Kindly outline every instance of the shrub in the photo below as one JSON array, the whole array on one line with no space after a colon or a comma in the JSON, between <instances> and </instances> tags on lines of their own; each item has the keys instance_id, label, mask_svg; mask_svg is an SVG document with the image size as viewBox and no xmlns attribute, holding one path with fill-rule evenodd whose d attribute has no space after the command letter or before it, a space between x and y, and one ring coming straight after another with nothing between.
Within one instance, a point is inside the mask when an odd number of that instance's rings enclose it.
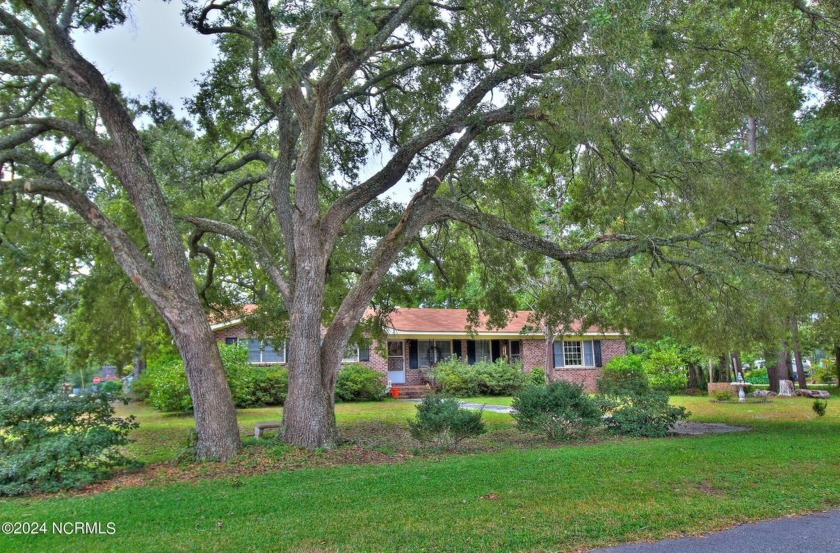
<instances>
[{"instance_id":1,"label":"shrub","mask_svg":"<svg viewBox=\"0 0 840 553\"><path fill-rule=\"evenodd\" d=\"M616 434L639 437L663 437L667 435L671 426L679 420L684 420L689 414L684 407L676 407L669 405L667 395L659 393L653 393L644 395L627 394L612 396L606 396L601 399L602 408L607 416L604 422L608 430Z\"/></svg>"},{"instance_id":2,"label":"shrub","mask_svg":"<svg viewBox=\"0 0 840 553\"><path fill-rule=\"evenodd\" d=\"M437 364L431 369L430 373L436 384L440 388L443 393L459 396L474 396L479 394L479 377L474 365L468 365L453 357Z\"/></svg>"},{"instance_id":3,"label":"shrub","mask_svg":"<svg viewBox=\"0 0 840 553\"><path fill-rule=\"evenodd\" d=\"M515 410L513 416L519 428L525 431L544 433L550 440L569 440L585 436L601 422L601 412L598 405L584 393L582 386L564 381L556 381L544 386L528 386L514 397L512 406Z\"/></svg>"},{"instance_id":4,"label":"shrub","mask_svg":"<svg viewBox=\"0 0 840 553\"><path fill-rule=\"evenodd\" d=\"M766 369L756 369L754 370L745 372L744 376L745 380L753 384L769 384L768 374Z\"/></svg>"},{"instance_id":5,"label":"shrub","mask_svg":"<svg viewBox=\"0 0 840 553\"><path fill-rule=\"evenodd\" d=\"M190 395L183 364L179 359L162 364L148 367L143 375L150 383L147 402L158 410L166 412L186 412L192 410L192 400Z\"/></svg>"},{"instance_id":6,"label":"shrub","mask_svg":"<svg viewBox=\"0 0 840 553\"><path fill-rule=\"evenodd\" d=\"M522 372L522 367L520 363L509 363L503 359L499 359L495 362L479 362L473 365L474 370L477 378L478 395L488 395L495 396L510 395L521 389L524 381L524 376Z\"/></svg>"},{"instance_id":7,"label":"shrub","mask_svg":"<svg viewBox=\"0 0 840 553\"><path fill-rule=\"evenodd\" d=\"M137 426L132 417L125 419L115 417L111 402L115 396L101 391L72 396L53 392L48 393L35 389L13 391L7 389L0 391L0 495L17 495L34 492L46 492L78 487L106 478L114 468L131 463L119 451L128 442L127 433Z\"/></svg>"},{"instance_id":8,"label":"shrub","mask_svg":"<svg viewBox=\"0 0 840 553\"><path fill-rule=\"evenodd\" d=\"M642 365L647 376L651 389L669 392L676 392L684 390L688 385L686 370L677 350L673 347L650 352Z\"/></svg>"},{"instance_id":9,"label":"shrub","mask_svg":"<svg viewBox=\"0 0 840 553\"><path fill-rule=\"evenodd\" d=\"M818 399L815 399L812 405L812 409L819 417L823 417L825 415L827 406L827 401Z\"/></svg>"},{"instance_id":10,"label":"shrub","mask_svg":"<svg viewBox=\"0 0 840 553\"><path fill-rule=\"evenodd\" d=\"M814 370L813 377L816 382L824 384L832 384L836 377L836 372L833 360L824 359Z\"/></svg>"},{"instance_id":11,"label":"shrub","mask_svg":"<svg viewBox=\"0 0 840 553\"><path fill-rule=\"evenodd\" d=\"M284 405L288 391L288 374L287 370L283 368L267 367L263 368L254 368L251 394L252 394L254 406L261 406Z\"/></svg>"},{"instance_id":12,"label":"shrub","mask_svg":"<svg viewBox=\"0 0 840 553\"><path fill-rule=\"evenodd\" d=\"M147 401L149 397L153 383L153 379L147 369L136 379L131 382L129 391L132 397L140 401Z\"/></svg>"},{"instance_id":13,"label":"shrub","mask_svg":"<svg viewBox=\"0 0 840 553\"><path fill-rule=\"evenodd\" d=\"M540 367L533 367L530 372L526 374L526 384L529 384L539 386L545 385L547 383L546 378L546 373L544 368Z\"/></svg>"},{"instance_id":14,"label":"shrub","mask_svg":"<svg viewBox=\"0 0 840 553\"><path fill-rule=\"evenodd\" d=\"M64 367L63 360L48 343L48 337L37 335L19 335L14 331L7 330L0 332L0 387L5 388L14 387L24 389L36 388L44 392L56 390L64 376ZM0 321L1 326L6 321Z\"/></svg>"},{"instance_id":15,"label":"shrub","mask_svg":"<svg viewBox=\"0 0 840 553\"><path fill-rule=\"evenodd\" d=\"M495 362L483 361L470 365L464 363L456 358L452 358L436 364L431 372L434 381L443 393L462 397L480 395L509 395L522 388L525 378L522 372L522 366L518 363L509 363L501 358Z\"/></svg>"},{"instance_id":16,"label":"shrub","mask_svg":"<svg viewBox=\"0 0 840 553\"><path fill-rule=\"evenodd\" d=\"M336 399L340 401L377 401L383 398L387 390L381 374L364 365L358 364L351 364L346 366L339 372L335 388Z\"/></svg>"},{"instance_id":17,"label":"shrub","mask_svg":"<svg viewBox=\"0 0 840 553\"><path fill-rule=\"evenodd\" d=\"M720 402L731 401L734 397L733 392L724 390L717 390L713 392L713 396L715 400Z\"/></svg>"},{"instance_id":18,"label":"shrub","mask_svg":"<svg viewBox=\"0 0 840 553\"><path fill-rule=\"evenodd\" d=\"M238 345L220 345L220 351L226 375L235 406L239 408L245 408L272 405L281 405L285 402L288 386L287 370L276 366L258 367L251 365L247 362L247 348ZM192 410L192 402L182 361L177 357L169 356L156 363L151 363L141 377L132 384L132 394L139 399L144 399L156 409L171 412L186 412Z\"/></svg>"},{"instance_id":19,"label":"shrub","mask_svg":"<svg viewBox=\"0 0 840 553\"><path fill-rule=\"evenodd\" d=\"M100 391L111 394L118 394L122 393L123 389L121 381L110 380L103 382L100 386Z\"/></svg>"},{"instance_id":20,"label":"shrub","mask_svg":"<svg viewBox=\"0 0 840 553\"><path fill-rule=\"evenodd\" d=\"M461 408L457 400L437 397L426 397L417 407L417 413L416 420L408 420L410 435L422 443L431 443L438 448L450 450L458 446L462 440L471 437L475 437L485 433L486 429L482 419L482 411L472 411Z\"/></svg>"},{"instance_id":21,"label":"shrub","mask_svg":"<svg viewBox=\"0 0 840 553\"><path fill-rule=\"evenodd\" d=\"M643 367L644 357L638 354L628 354L614 357L608 361L603 369L603 376L597 380L597 387L600 394L611 394L632 393L641 395L647 393L650 388L647 375Z\"/></svg>"}]
</instances>

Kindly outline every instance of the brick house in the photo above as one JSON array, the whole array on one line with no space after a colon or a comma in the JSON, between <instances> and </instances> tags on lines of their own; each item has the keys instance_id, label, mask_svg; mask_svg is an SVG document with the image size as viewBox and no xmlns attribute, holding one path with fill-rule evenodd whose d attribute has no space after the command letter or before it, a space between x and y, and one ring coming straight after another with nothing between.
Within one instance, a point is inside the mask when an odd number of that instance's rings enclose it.
<instances>
[{"instance_id":1,"label":"brick house","mask_svg":"<svg viewBox=\"0 0 840 553\"><path fill-rule=\"evenodd\" d=\"M626 353L625 341L620 333L591 327L583 331L577 323L565 334L556 336L552 345L550 359L546 359L547 348L544 335L529 323L530 311L518 311L503 329L490 329L482 324L468 332L467 310L434 308L398 308L390 314L386 333L388 337L386 347L349 347L342 363L362 363L383 374L393 386L423 384L425 371L439 361L455 355L471 364L481 360L494 361L501 358L521 362L526 373L535 367L551 367L554 379L563 379L583 384L587 391L594 391L596 379L601 376L601 368L612 357ZM278 349L249 337L242 318L211 324L218 342L229 344L246 341L249 352L249 361L255 364L283 364L287 361L285 347ZM255 306L246 306L244 313L252 312Z\"/></svg>"}]
</instances>

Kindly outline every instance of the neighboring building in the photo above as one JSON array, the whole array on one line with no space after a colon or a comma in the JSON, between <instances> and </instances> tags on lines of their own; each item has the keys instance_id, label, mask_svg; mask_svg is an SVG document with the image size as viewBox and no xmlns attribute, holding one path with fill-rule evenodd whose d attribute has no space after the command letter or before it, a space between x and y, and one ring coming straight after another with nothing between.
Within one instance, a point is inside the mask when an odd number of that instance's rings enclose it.
<instances>
[{"instance_id":1,"label":"neighboring building","mask_svg":"<svg viewBox=\"0 0 840 553\"><path fill-rule=\"evenodd\" d=\"M626 353L625 341L620 333L590 327L581 333L580 324L575 324L566 334L556 337L552 349L551 359L546 360L545 336L528 321L531 312L519 310L504 328L491 330L482 324L468 333L467 309L418 308L397 308L389 316L387 345L381 349L375 343L369 348L349 347L343 362L365 364L385 375L392 385L417 385L425 383L425 371L439 361L455 355L470 363L482 360L494 361L501 358L522 363L524 371L528 372L535 367L553 367L553 377L583 384L587 390L594 391L596 379L601 376L601 369L610 358ZM270 345L250 338L242 318L211 324L218 342L228 344L246 341L249 352L249 361L256 364L283 364L287 361L285 347L276 349ZM244 313L253 312L253 306L246 306Z\"/></svg>"}]
</instances>

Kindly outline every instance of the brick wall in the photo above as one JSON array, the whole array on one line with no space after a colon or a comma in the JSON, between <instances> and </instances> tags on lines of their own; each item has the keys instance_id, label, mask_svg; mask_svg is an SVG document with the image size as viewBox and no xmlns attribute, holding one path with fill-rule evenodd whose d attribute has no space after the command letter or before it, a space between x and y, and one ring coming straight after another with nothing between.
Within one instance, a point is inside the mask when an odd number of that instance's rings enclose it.
<instances>
[{"instance_id":1,"label":"brick wall","mask_svg":"<svg viewBox=\"0 0 840 553\"><path fill-rule=\"evenodd\" d=\"M596 392L596 380L603 374L600 367L594 368L555 368L552 377L556 379L561 379L581 384L587 392ZM535 367L543 368L545 364L545 341L541 338L529 339L523 338L521 342L521 354L524 372L529 372ZM604 365L612 358L626 353L626 346L624 340L601 340L602 361ZM370 347L370 361L361 363L369 366L387 378L388 359L379 352L375 342ZM404 339L404 345L406 385L424 385L422 370L409 368L409 342ZM240 340L246 340L248 336L245 326L242 324L214 331L216 339L219 343L225 343L225 339L234 337ZM466 359L467 345L467 338L461 340L461 355Z\"/></svg>"},{"instance_id":2,"label":"brick wall","mask_svg":"<svg viewBox=\"0 0 840 553\"><path fill-rule=\"evenodd\" d=\"M217 342L224 344L227 337L228 338L236 338L239 340L247 340L249 337L247 330L244 324L239 324L237 325L217 330L214 331L214 335Z\"/></svg>"},{"instance_id":3,"label":"brick wall","mask_svg":"<svg viewBox=\"0 0 840 553\"><path fill-rule=\"evenodd\" d=\"M552 379L561 379L582 385L587 392L594 393L596 389L596 381L603 374L600 367L592 368L555 368L552 375ZM535 367L545 368L545 342L542 338L523 340L523 364L525 372L529 372ZM601 340L602 366L612 358L626 353L626 345L624 340Z\"/></svg>"}]
</instances>

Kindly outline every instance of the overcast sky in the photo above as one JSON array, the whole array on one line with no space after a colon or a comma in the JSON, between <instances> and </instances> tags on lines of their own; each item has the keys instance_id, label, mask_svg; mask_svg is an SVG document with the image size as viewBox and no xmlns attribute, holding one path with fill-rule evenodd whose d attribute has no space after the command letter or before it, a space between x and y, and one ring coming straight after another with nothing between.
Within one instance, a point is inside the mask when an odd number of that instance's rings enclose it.
<instances>
[{"instance_id":1,"label":"overcast sky","mask_svg":"<svg viewBox=\"0 0 840 553\"><path fill-rule=\"evenodd\" d=\"M140 0L133 4L126 24L97 34L81 33L74 37L79 51L95 64L109 81L120 84L128 96L146 98L154 89L158 96L172 105L180 118L188 115L184 109L184 99L192 96L196 90L195 82L206 71L210 69L217 52L212 37L201 35L184 25L181 13L182 4L180 0L165 2L161 0ZM406 203L417 188L417 182L399 184L384 196ZM376 155L361 171L361 178L369 176L385 163Z\"/></svg>"},{"instance_id":2,"label":"overcast sky","mask_svg":"<svg viewBox=\"0 0 840 553\"><path fill-rule=\"evenodd\" d=\"M172 104L180 115L185 116L183 99L192 95L195 91L194 81L205 71L209 69L216 52L212 37L204 36L185 26L180 12L182 5L178 0L165 3L161 0L141 0L133 4L127 24L97 34L81 33L75 37L79 50L96 64L109 81L121 84L128 95L146 98L155 89L161 98Z\"/></svg>"}]
</instances>

